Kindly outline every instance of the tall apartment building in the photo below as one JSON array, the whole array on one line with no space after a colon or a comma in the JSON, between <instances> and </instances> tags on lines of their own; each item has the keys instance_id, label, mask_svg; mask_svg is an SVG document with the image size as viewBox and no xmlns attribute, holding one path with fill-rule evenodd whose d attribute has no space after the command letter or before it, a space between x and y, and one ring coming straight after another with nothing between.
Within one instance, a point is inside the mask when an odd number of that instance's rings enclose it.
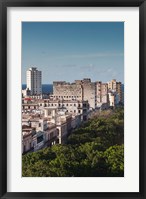
<instances>
[{"instance_id":1,"label":"tall apartment building","mask_svg":"<svg viewBox=\"0 0 146 199\"><path fill-rule=\"evenodd\" d=\"M112 79L109 83L108 81L108 88L109 90L113 90L116 91L116 82L117 84L116 79Z\"/></svg>"},{"instance_id":2,"label":"tall apartment building","mask_svg":"<svg viewBox=\"0 0 146 199\"><path fill-rule=\"evenodd\" d=\"M31 95L41 95L42 93L42 72L37 70L37 68L33 67L32 67L28 69L26 73L26 79L27 85L27 89L29 89L31 93Z\"/></svg>"},{"instance_id":3,"label":"tall apartment building","mask_svg":"<svg viewBox=\"0 0 146 199\"><path fill-rule=\"evenodd\" d=\"M117 93L119 96L119 101L122 102L123 102L122 89L122 83L120 82L118 82L114 79L109 82L108 83L108 89L113 91Z\"/></svg>"},{"instance_id":4,"label":"tall apartment building","mask_svg":"<svg viewBox=\"0 0 146 199\"><path fill-rule=\"evenodd\" d=\"M91 79L86 78L82 80L83 96L83 100L85 101L87 100L90 106L90 109L95 109L96 105L95 103L96 99L96 91L95 93L96 87L95 82L91 82Z\"/></svg>"},{"instance_id":5,"label":"tall apartment building","mask_svg":"<svg viewBox=\"0 0 146 199\"><path fill-rule=\"evenodd\" d=\"M101 81L97 81L99 82L96 82L96 107L100 107L103 103L104 104L108 103L108 84L106 83L102 83Z\"/></svg>"}]
</instances>

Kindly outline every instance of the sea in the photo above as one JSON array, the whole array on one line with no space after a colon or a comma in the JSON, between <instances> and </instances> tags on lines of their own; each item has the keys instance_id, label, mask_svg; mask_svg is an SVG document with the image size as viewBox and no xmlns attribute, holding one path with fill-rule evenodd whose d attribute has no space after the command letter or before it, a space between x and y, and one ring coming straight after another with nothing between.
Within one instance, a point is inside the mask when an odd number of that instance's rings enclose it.
<instances>
[{"instance_id":1,"label":"sea","mask_svg":"<svg viewBox=\"0 0 146 199\"><path fill-rule=\"evenodd\" d=\"M42 84L42 90L43 94L53 93L53 85L51 84ZM22 84L22 88L23 90L26 89L26 84Z\"/></svg>"}]
</instances>

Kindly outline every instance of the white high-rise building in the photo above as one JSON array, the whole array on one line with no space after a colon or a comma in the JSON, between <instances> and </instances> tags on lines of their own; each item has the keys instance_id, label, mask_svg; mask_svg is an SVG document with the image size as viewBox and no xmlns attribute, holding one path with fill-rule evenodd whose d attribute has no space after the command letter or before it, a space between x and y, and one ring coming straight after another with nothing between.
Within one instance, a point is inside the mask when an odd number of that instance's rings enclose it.
<instances>
[{"instance_id":1,"label":"white high-rise building","mask_svg":"<svg viewBox=\"0 0 146 199\"><path fill-rule=\"evenodd\" d=\"M26 77L27 87L31 92L31 95L41 95L42 93L42 72L37 70L37 68L33 67L32 67L28 69L26 73Z\"/></svg>"}]
</instances>

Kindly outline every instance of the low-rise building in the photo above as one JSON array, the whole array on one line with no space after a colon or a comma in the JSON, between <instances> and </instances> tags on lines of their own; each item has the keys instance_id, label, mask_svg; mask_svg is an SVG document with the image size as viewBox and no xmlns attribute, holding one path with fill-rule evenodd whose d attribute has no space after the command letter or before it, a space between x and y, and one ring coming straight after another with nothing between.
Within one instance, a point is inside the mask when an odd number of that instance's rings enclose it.
<instances>
[{"instance_id":1,"label":"low-rise building","mask_svg":"<svg viewBox=\"0 0 146 199\"><path fill-rule=\"evenodd\" d=\"M25 126L26 127L22 128L22 153L25 153L29 151L33 148L32 135L32 128Z\"/></svg>"},{"instance_id":2,"label":"low-rise building","mask_svg":"<svg viewBox=\"0 0 146 199\"><path fill-rule=\"evenodd\" d=\"M72 100L45 100L42 102L43 101L39 102L38 101L38 105L41 107L43 107L47 108L47 107L51 109L62 110L66 111L67 113L74 114L78 115L78 114L82 115L82 120L84 120L84 122L87 118L88 113L89 109L89 105L88 101Z\"/></svg>"}]
</instances>

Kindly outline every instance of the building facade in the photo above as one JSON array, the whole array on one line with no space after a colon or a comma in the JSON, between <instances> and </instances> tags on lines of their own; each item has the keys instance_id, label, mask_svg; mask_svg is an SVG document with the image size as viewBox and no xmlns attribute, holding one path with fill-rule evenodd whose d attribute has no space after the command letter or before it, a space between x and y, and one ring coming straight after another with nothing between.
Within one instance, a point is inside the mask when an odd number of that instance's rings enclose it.
<instances>
[{"instance_id":1,"label":"building facade","mask_svg":"<svg viewBox=\"0 0 146 199\"><path fill-rule=\"evenodd\" d=\"M83 95L83 99L84 101L88 101L89 105L89 108L90 110L95 109L96 105L95 100L96 102L96 86L95 82L91 82L91 79L86 78L82 80Z\"/></svg>"},{"instance_id":2,"label":"building facade","mask_svg":"<svg viewBox=\"0 0 146 199\"><path fill-rule=\"evenodd\" d=\"M111 104L117 105L119 102L123 102L122 86L121 82L118 82L114 79L107 83L103 83L100 81L95 82L91 82L91 79L87 78L82 79L84 80L75 80L75 82L74 83L70 83L63 81L57 82L53 82L53 94L51 97L52 100L57 100L68 101L74 100L87 101L89 105L89 110L92 110L98 107L100 107L104 105L106 107L111 106ZM110 101L112 97L109 98L110 94L109 93L111 92L115 94L113 95L117 97L115 98L120 100L116 100L116 103L111 103Z\"/></svg>"},{"instance_id":3,"label":"building facade","mask_svg":"<svg viewBox=\"0 0 146 199\"><path fill-rule=\"evenodd\" d=\"M72 83L68 83L64 81L60 82L62 81L58 82L53 82L53 94L52 98L55 99L71 100L73 99L82 100L83 96L83 94L82 85L80 84Z\"/></svg>"},{"instance_id":4,"label":"building facade","mask_svg":"<svg viewBox=\"0 0 146 199\"><path fill-rule=\"evenodd\" d=\"M87 78L86 78L82 80L75 80L75 82L73 83L69 83L64 81L60 82L53 82L53 92L52 99L72 100L88 101L90 110L91 109L95 109L95 100L96 96L95 93L96 89L95 86L96 86L94 82L91 82L91 79Z\"/></svg>"},{"instance_id":5,"label":"building facade","mask_svg":"<svg viewBox=\"0 0 146 199\"><path fill-rule=\"evenodd\" d=\"M114 79L109 82L108 83L108 90L114 92L118 93L116 94L119 95L119 102L123 102L124 101L123 98L122 87L122 83L121 82L117 82L116 79Z\"/></svg>"},{"instance_id":6,"label":"building facade","mask_svg":"<svg viewBox=\"0 0 146 199\"><path fill-rule=\"evenodd\" d=\"M31 95L41 95L42 93L42 72L37 70L37 68L33 67L31 68L29 68L26 73L26 79L27 85L27 89L29 89L31 93Z\"/></svg>"},{"instance_id":7,"label":"building facade","mask_svg":"<svg viewBox=\"0 0 146 199\"><path fill-rule=\"evenodd\" d=\"M108 99L108 84L106 83L102 83L101 81L97 81L96 84L96 107L101 107L103 103L104 104L107 104L109 100Z\"/></svg>"}]
</instances>

